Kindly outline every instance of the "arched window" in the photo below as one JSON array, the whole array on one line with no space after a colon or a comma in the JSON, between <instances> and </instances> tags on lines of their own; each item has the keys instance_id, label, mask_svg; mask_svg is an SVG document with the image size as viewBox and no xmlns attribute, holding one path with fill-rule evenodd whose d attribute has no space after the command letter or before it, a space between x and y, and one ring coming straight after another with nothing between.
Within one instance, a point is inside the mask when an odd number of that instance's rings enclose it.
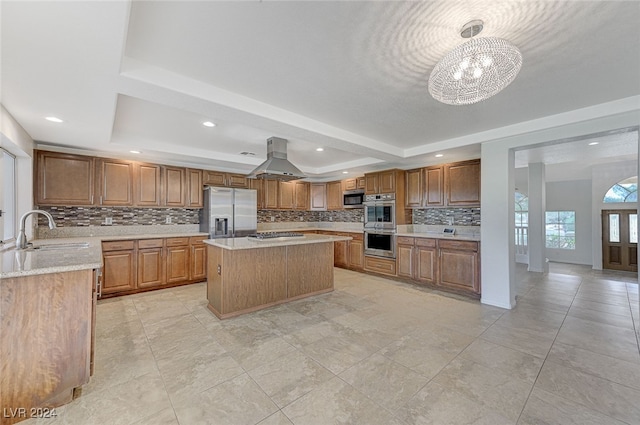
<instances>
[{"instance_id":1,"label":"arched window","mask_svg":"<svg viewBox=\"0 0 640 425\"><path fill-rule=\"evenodd\" d=\"M603 199L603 203L614 203L637 202L637 184L638 180L637 176L634 176L621 181L612 186L605 195Z\"/></svg>"}]
</instances>

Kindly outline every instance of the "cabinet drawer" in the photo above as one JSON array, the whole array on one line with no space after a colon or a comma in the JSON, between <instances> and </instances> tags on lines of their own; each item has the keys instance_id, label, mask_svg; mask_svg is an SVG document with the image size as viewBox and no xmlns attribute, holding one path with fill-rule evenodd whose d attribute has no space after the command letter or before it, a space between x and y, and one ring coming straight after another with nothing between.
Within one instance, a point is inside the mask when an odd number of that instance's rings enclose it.
<instances>
[{"instance_id":1,"label":"cabinet drawer","mask_svg":"<svg viewBox=\"0 0 640 425\"><path fill-rule=\"evenodd\" d=\"M138 247L139 249L150 248L158 248L163 246L163 239L145 239L143 240L139 240L138 243Z\"/></svg>"},{"instance_id":2,"label":"cabinet drawer","mask_svg":"<svg viewBox=\"0 0 640 425\"><path fill-rule=\"evenodd\" d=\"M363 233L349 233L348 236L350 236L356 241L363 241Z\"/></svg>"},{"instance_id":3,"label":"cabinet drawer","mask_svg":"<svg viewBox=\"0 0 640 425\"><path fill-rule=\"evenodd\" d=\"M435 248L436 246L436 239L422 238L416 238L415 242L416 246L426 247L430 247Z\"/></svg>"},{"instance_id":4,"label":"cabinet drawer","mask_svg":"<svg viewBox=\"0 0 640 425\"><path fill-rule=\"evenodd\" d=\"M125 241L120 241L102 242L102 251L128 250L134 250L134 240L127 240Z\"/></svg>"},{"instance_id":5,"label":"cabinet drawer","mask_svg":"<svg viewBox=\"0 0 640 425\"><path fill-rule=\"evenodd\" d=\"M177 246L188 245L189 243L189 237L178 237L174 238L167 238L166 241L166 246L168 247L173 246Z\"/></svg>"},{"instance_id":6,"label":"cabinet drawer","mask_svg":"<svg viewBox=\"0 0 640 425\"><path fill-rule=\"evenodd\" d=\"M414 245L414 237L398 236L396 240L398 245Z\"/></svg>"},{"instance_id":7,"label":"cabinet drawer","mask_svg":"<svg viewBox=\"0 0 640 425\"><path fill-rule=\"evenodd\" d=\"M204 236L197 236L195 237L190 237L189 240L189 244L192 245L196 245L196 244L200 245L204 245L204 243L203 241L208 238Z\"/></svg>"},{"instance_id":8,"label":"cabinet drawer","mask_svg":"<svg viewBox=\"0 0 640 425\"><path fill-rule=\"evenodd\" d=\"M439 240L439 247L442 249L465 250L466 251L474 251L474 252L478 250L478 243L474 241L467 241L445 240Z\"/></svg>"},{"instance_id":9,"label":"cabinet drawer","mask_svg":"<svg viewBox=\"0 0 640 425\"><path fill-rule=\"evenodd\" d=\"M396 276L396 261L393 259L387 259L376 257L365 256L364 263L364 269L369 271Z\"/></svg>"}]
</instances>

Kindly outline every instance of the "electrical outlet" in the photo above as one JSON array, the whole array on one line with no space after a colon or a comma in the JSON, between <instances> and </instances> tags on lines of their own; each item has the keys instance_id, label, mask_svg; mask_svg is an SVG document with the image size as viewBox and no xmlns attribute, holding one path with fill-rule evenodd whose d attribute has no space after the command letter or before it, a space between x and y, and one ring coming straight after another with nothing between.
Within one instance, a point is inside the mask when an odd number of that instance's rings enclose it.
<instances>
[{"instance_id":1,"label":"electrical outlet","mask_svg":"<svg viewBox=\"0 0 640 425\"><path fill-rule=\"evenodd\" d=\"M275 221L275 217L273 216L269 217L271 218L271 222L274 222Z\"/></svg>"},{"instance_id":2,"label":"electrical outlet","mask_svg":"<svg viewBox=\"0 0 640 425\"><path fill-rule=\"evenodd\" d=\"M167 224L171 224L172 223L172 219L170 215L169 215L167 216L166 217L165 223Z\"/></svg>"},{"instance_id":3,"label":"electrical outlet","mask_svg":"<svg viewBox=\"0 0 640 425\"><path fill-rule=\"evenodd\" d=\"M300 216L300 221L304 221L304 217L302 216Z\"/></svg>"},{"instance_id":4,"label":"electrical outlet","mask_svg":"<svg viewBox=\"0 0 640 425\"><path fill-rule=\"evenodd\" d=\"M330 223L331 222L333 221L333 217L331 215L329 218Z\"/></svg>"},{"instance_id":5,"label":"electrical outlet","mask_svg":"<svg viewBox=\"0 0 640 425\"><path fill-rule=\"evenodd\" d=\"M106 217L105 220L105 225L111 225L113 224L113 220L112 217Z\"/></svg>"}]
</instances>

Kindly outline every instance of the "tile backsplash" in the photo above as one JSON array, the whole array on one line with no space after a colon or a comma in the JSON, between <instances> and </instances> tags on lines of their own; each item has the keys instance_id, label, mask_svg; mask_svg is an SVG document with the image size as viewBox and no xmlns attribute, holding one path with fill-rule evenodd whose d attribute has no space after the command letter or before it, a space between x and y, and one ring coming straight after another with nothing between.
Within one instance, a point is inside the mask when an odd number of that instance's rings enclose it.
<instances>
[{"instance_id":1,"label":"tile backsplash","mask_svg":"<svg viewBox=\"0 0 640 425\"><path fill-rule=\"evenodd\" d=\"M39 207L52 215L57 226L62 227L105 226L164 225L199 224L199 210L182 208L144 208L122 207ZM39 214L38 219L38 226L47 227L47 219ZM112 224L105 224L110 217Z\"/></svg>"},{"instance_id":2,"label":"tile backsplash","mask_svg":"<svg viewBox=\"0 0 640 425\"><path fill-rule=\"evenodd\" d=\"M363 220L363 209L349 209L347 210L323 211L280 210L259 210L257 215L258 223L299 222L338 222L361 223Z\"/></svg>"},{"instance_id":3,"label":"tile backsplash","mask_svg":"<svg viewBox=\"0 0 640 425\"><path fill-rule=\"evenodd\" d=\"M480 208L427 208L423 209L413 209L412 218L413 225L444 225L467 226L480 226L481 222L481 217Z\"/></svg>"}]
</instances>

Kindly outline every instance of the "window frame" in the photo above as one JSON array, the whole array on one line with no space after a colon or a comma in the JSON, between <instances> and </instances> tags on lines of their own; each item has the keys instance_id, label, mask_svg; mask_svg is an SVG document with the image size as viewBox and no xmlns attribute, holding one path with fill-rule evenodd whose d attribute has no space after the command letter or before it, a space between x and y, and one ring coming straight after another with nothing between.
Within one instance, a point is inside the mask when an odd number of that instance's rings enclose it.
<instances>
[{"instance_id":1,"label":"window frame","mask_svg":"<svg viewBox=\"0 0 640 425\"><path fill-rule=\"evenodd\" d=\"M17 165L16 156L4 149L0 147L0 162L3 166L0 169L0 209L2 213L0 219L0 244L8 244L15 241L17 228L16 224L17 220L17 180L16 169ZM10 177L12 184L7 184L4 167L6 158L9 158L11 165ZM8 216L9 222L6 221Z\"/></svg>"},{"instance_id":2,"label":"window frame","mask_svg":"<svg viewBox=\"0 0 640 425\"><path fill-rule=\"evenodd\" d=\"M545 211L545 248L549 249L576 250L576 210L557 210L555 211ZM561 216L566 214L570 213L572 217L572 222L567 223L566 220L562 220ZM567 224L571 224L573 228L572 235L567 236L567 231L572 231L566 229ZM552 217L550 222L550 216Z\"/></svg>"}]
</instances>

